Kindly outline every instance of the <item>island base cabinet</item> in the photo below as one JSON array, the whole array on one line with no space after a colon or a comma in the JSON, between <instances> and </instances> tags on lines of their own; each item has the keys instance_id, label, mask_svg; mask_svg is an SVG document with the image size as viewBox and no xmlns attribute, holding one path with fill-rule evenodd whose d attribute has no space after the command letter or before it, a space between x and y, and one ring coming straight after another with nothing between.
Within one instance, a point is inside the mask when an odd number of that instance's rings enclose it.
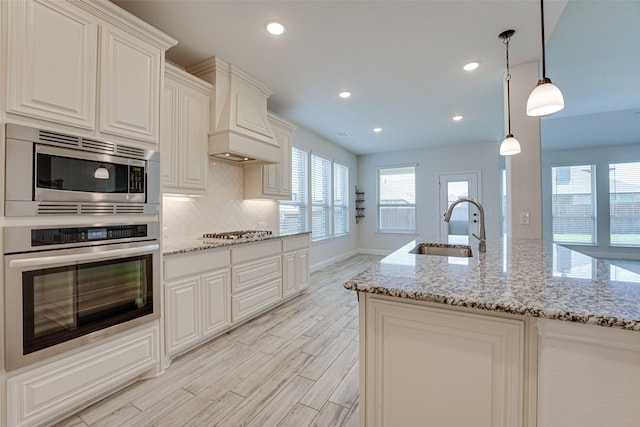
<instances>
[{"instance_id":1,"label":"island base cabinet","mask_svg":"<svg viewBox=\"0 0 640 427\"><path fill-rule=\"evenodd\" d=\"M525 363L524 350L525 322L517 319L495 317L442 309L366 293L360 293L360 355L361 377L360 392L361 400L360 425L368 427L418 427L427 426L450 427L515 427L525 425L523 412Z\"/></svg>"},{"instance_id":2,"label":"island base cabinet","mask_svg":"<svg viewBox=\"0 0 640 427\"><path fill-rule=\"evenodd\" d=\"M574 426L587 427L613 426L618 427L635 427L640 425L640 339L637 331L620 330L593 325L587 325L543 319L538 319L538 427Z\"/></svg>"}]
</instances>

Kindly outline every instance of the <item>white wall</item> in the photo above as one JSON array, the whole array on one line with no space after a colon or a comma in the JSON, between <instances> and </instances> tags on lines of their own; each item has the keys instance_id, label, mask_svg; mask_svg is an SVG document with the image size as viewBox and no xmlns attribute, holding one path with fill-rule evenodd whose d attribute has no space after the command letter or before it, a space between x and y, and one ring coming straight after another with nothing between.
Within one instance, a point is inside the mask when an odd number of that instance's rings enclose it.
<instances>
[{"instance_id":1,"label":"white wall","mask_svg":"<svg viewBox=\"0 0 640 427\"><path fill-rule=\"evenodd\" d=\"M279 229L277 210L277 202L269 200L243 200L243 167L211 159L208 162L208 195L204 197L163 197L163 238L173 241L187 241L202 237L202 233L254 229L259 229L261 224L267 229L277 233Z\"/></svg>"},{"instance_id":2,"label":"white wall","mask_svg":"<svg viewBox=\"0 0 640 427\"><path fill-rule=\"evenodd\" d=\"M425 236L438 236L442 219L442 214L439 208L439 175L445 173L480 171L480 201L485 209L486 231L488 237L498 237L500 232L499 144L476 144L396 152L363 156L359 157L358 188L365 192L365 218L360 221L358 230L359 234L358 246L363 252L384 253L392 251L414 239L416 235L381 233L377 233L377 169L381 167L390 167L399 165L418 164L416 171L416 205L418 234Z\"/></svg>"},{"instance_id":3,"label":"white wall","mask_svg":"<svg viewBox=\"0 0 640 427\"><path fill-rule=\"evenodd\" d=\"M550 151L546 150L542 152L542 177L543 239L552 241L552 224L551 195L552 187L551 170L552 166L589 164L596 164L596 195L601 195L597 200L597 218L609 218L609 207L607 196L609 192L608 169L609 162L635 162L640 161L640 144L615 146L609 145L601 147ZM608 225L597 227L597 244L592 246L579 245L563 245L595 257L603 257L640 259L637 248L623 248L609 247ZM549 141L550 146L554 145Z\"/></svg>"},{"instance_id":4,"label":"white wall","mask_svg":"<svg viewBox=\"0 0 640 427\"><path fill-rule=\"evenodd\" d=\"M521 147L521 153L506 158L507 183L507 234L512 238L542 239L541 174L541 167L540 118L526 116L526 102L531 91L535 86L538 79L538 61L534 61L511 67L511 125L513 135L519 140ZM529 224L521 224L520 213L529 213Z\"/></svg>"},{"instance_id":5,"label":"white wall","mask_svg":"<svg viewBox=\"0 0 640 427\"><path fill-rule=\"evenodd\" d=\"M313 242L310 251L310 262L312 270L329 264L333 262L355 254L358 246L358 227L355 223L355 187L358 175L358 164L357 157L353 154L331 142L326 140L307 130L299 127L293 132L293 145L300 149L323 156L349 167L349 198L350 211L349 235L336 238Z\"/></svg>"}]
</instances>

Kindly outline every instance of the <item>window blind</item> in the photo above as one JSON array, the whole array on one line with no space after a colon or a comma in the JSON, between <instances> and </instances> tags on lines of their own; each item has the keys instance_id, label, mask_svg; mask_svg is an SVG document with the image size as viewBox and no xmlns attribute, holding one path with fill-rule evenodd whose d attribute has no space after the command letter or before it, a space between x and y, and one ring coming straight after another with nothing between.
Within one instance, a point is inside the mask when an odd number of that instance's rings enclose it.
<instances>
[{"instance_id":1,"label":"window blind","mask_svg":"<svg viewBox=\"0 0 640 427\"><path fill-rule=\"evenodd\" d=\"M415 185L415 166L391 168L378 169L378 230L384 232L416 232Z\"/></svg>"},{"instance_id":2,"label":"window blind","mask_svg":"<svg viewBox=\"0 0 640 427\"><path fill-rule=\"evenodd\" d=\"M610 244L613 246L640 246L640 162L633 163L609 163L610 220Z\"/></svg>"},{"instance_id":3,"label":"window blind","mask_svg":"<svg viewBox=\"0 0 640 427\"><path fill-rule=\"evenodd\" d=\"M553 242L564 243L594 244L596 240L596 218L595 185L595 165L576 165L574 166L566 166L552 167L552 202Z\"/></svg>"},{"instance_id":4,"label":"window blind","mask_svg":"<svg viewBox=\"0 0 640 427\"><path fill-rule=\"evenodd\" d=\"M292 164L291 162L292 174L291 179L292 197L291 201L281 201L279 204L280 234L286 234L308 231L307 223L308 213L308 153L295 147L294 147L292 149Z\"/></svg>"},{"instance_id":5,"label":"window blind","mask_svg":"<svg viewBox=\"0 0 640 427\"><path fill-rule=\"evenodd\" d=\"M349 168L346 166L338 163L334 163L334 181L333 190L334 194L333 205L334 216L333 220L334 226L334 235L343 235L349 233L348 204L349 185L348 181L349 177Z\"/></svg>"},{"instance_id":6,"label":"window blind","mask_svg":"<svg viewBox=\"0 0 640 427\"><path fill-rule=\"evenodd\" d=\"M331 182L332 162L328 159L312 154L311 159L311 202L312 216L311 221L312 239L315 240L327 238L331 236L331 221L330 217L331 209Z\"/></svg>"}]
</instances>

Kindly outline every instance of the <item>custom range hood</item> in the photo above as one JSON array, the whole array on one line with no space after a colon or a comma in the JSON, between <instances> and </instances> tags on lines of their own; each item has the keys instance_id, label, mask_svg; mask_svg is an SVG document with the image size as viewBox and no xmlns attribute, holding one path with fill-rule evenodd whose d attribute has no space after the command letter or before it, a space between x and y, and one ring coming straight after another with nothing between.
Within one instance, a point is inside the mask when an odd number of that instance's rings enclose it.
<instances>
[{"instance_id":1,"label":"custom range hood","mask_svg":"<svg viewBox=\"0 0 640 427\"><path fill-rule=\"evenodd\" d=\"M264 84L233 65L226 63L215 56L191 67L186 71L214 85L210 102L209 155L230 161L241 162L277 163L281 157L281 146L275 137L267 118L267 99L272 93Z\"/></svg>"}]
</instances>

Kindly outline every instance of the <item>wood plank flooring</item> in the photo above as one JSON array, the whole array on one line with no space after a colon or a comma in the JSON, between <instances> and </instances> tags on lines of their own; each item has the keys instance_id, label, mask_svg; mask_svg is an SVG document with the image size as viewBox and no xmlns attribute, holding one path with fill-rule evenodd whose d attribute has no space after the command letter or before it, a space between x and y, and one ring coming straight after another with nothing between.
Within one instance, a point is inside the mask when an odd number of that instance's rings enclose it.
<instances>
[{"instance_id":1,"label":"wood plank flooring","mask_svg":"<svg viewBox=\"0 0 640 427\"><path fill-rule=\"evenodd\" d=\"M312 273L310 290L306 293L175 360L162 376L136 383L58 423L55 427L98 426L154 426L303 427L307 426L358 427L358 309L356 294L343 288L342 283L382 257L373 255L359 255Z\"/></svg>"}]
</instances>

